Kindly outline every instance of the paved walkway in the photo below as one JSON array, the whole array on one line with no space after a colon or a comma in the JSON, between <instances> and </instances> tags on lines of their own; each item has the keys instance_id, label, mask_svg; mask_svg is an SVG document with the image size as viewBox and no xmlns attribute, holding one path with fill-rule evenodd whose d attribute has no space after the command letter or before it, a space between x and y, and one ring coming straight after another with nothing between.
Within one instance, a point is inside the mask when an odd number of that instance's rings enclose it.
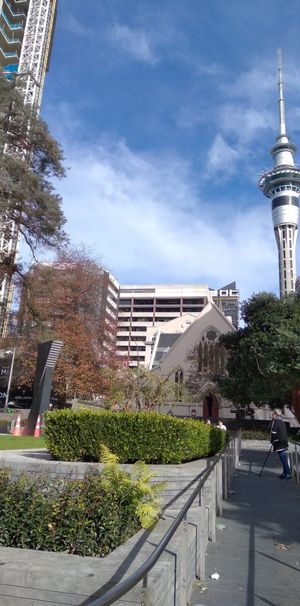
<instances>
[{"instance_id":1,"label":"paved walkway","mask_svg":"<svg viewBox=\"0 0 300 606\"><path fill-rule=\"evenodd\" d=\"M300 606L300 487L293 481L280 480L278 476L281 470L277 455L272 453L261 478L258 474L267 453L268 445L262 450L256 450L254 443L242 451L239 468L233 482L229 501L225 503L223 518L218 518L217 540L215 544L210 543L207 550L206 567L206 582L200 587L195 588L190 604L197 606ZM220 574L219 580L211 580L211 575L216 572Z\"/></svg>"}]
</instances>

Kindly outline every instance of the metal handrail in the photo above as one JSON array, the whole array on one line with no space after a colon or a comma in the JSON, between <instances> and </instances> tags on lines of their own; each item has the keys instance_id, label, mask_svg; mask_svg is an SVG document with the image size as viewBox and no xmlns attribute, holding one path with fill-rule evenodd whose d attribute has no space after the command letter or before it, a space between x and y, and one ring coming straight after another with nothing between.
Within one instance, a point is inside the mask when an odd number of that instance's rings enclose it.
<instances>
[{"instance_id":1,"label":"metal handrail","mask_svg":"<svg viewBox=\"0 0 300 606\"><path fill-rule=\"evenodd\" d=\"M177 529L185 518L188 511L192 504L224 453L227 449L232 441L236 439L236 436L232 436L227 443L217 455L213 463L204 471L199 483L173 522L152 553L142 565L132 574L109 590L102 596L93 599L87 606L109 606L124 595L141 581L150 571L156 563L175 533Z\"/></svg>"},{"instance_id":2,"label":"metal handrail","mask_svg":"<svg viewBox=\"0 0 300 606\"><path fill-rule=\"evenodd\" d=\"M299 485L300 483L300 472L299 467L300 453L298 452L298 448L300 448L300 444L299 442L295 440L296 441L290 441L289 444L292 447L289 454L292 473L294 473L296 477L297 484Z\"/></svg>"}]
</instances>

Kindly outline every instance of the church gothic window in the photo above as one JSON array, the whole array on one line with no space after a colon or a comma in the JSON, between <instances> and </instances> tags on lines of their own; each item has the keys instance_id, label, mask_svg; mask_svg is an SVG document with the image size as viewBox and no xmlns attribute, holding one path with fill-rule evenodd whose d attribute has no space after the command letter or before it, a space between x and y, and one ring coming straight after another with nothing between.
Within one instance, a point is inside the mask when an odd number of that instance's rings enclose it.
<instances>
[{"instance_id":1,"label":"church gothic window","mask_svg":"<svg viewBox=\"0 0 300 606\"><path fill-rule=\"evenodd\" d=\"M210 328L201 336L198 348L198 372L201 373L208 374L223 373L225 370L225 351L223 346L218 343L218 334L216 330L212 328Z\"/></svg>"},{"instance_id":2,"label":"church gothic window","mask_svg":"<svg viewBox=\"0 0 300 606\"><path fill-rule=\"evenodd\" d=\"M175 397L177 401L182 401L183 391L183 370L181 369L177 369L175 372Z\"/></svg>"}]
</instances>

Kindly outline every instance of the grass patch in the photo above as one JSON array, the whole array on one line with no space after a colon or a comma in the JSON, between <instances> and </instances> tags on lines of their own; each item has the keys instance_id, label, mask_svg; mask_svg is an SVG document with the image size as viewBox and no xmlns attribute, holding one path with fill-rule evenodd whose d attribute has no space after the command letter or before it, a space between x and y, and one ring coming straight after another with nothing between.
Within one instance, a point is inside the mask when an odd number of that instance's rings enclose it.
<instances>
[{"instance_id":1,"label":"grass patch","mask_svg":"<svg viewBox=\"0 0 300 606\"><path fill-rule=\"evenodd\" d=\"M16 437L9 435L2 435L0 438L0 450L13 450L22 449L43 448L47 448L43 437L39 438L35 438L31 436L24 436Z\"/></svg>"}]
</instances>

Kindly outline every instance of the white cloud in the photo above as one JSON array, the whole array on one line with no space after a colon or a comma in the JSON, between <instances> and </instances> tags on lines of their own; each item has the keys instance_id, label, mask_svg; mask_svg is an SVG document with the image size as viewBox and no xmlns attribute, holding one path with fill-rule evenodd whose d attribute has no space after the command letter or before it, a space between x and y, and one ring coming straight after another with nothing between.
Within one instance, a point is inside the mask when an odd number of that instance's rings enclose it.
<instances>
[{"instance_id":1,"label":"white cloud","mask_svg":"<svg viewBox=\"0 0 300 606\"><path fill-rule=\"evenodd\" d=\"M140 156L132 152L123 142L109 146L103 143L93 150L81 147L69 149L66 160L72 168L67 178L60 187L68 220L67 228L73 242L86 244L94 249L106 265L122 283L130 282L205 283L216 287L235 279L244 297L255 291L277 287L277 257L275 241L272 233L271 216L268 205L260 205L241 212L234 211L229 203L226 209L216 205L215 213L196 195L189 167L176 157L162 157Z\"/></svg>"},{"instance_id":2,"label":"white cloud","mask_svg":"<svg viewBox=\"0 0 300 606\"><path fill-rule=\"evenodd\" d=\"M243 105L233 104L226 104L221 110L219 117L220 126L225 133L235 136L240 143L248 143L262 136L262 131L270 128L275 127L274 112L273 113L266 110L260 110L253 107L248 108Z\"/></svg>"},{"instance_id":3,"label":"white cloud","mask_svg":"<svg viewBox=\"0 0 300 606\"><path fill-rule=\"evenodd\" d=\"M250 174L248 166L253 165L252 159L256 152L255 144L266 138L266 132L270 132L270 146L272 141L272 131L274 142L276 135L276 80L274 70L274 65L264 63L254 66L241 73L236 77L223 79L216 85L222 96L218 106L212 117L218 131L207 154L207 170L208 176L214 171L224 178L229 178L235 175L238 166L248 180Z\"/></svg>"},{"instance_id":4,"label":"white cloud","mask_svg":"<svg viewBox=\"0 0 300 606\"><path fill-rule=\"evenodd\" d=\"M216 76L223 76L227 73L223 65L213 62L209 63L197 65L197 71L199 75Z\"/></svg>"},{"instance_id":5,"label":"white cloud","mask_svg":"<svg viewBox=\"0 0 300 606\"><path fill-rule=\"evenodd\" d=\"M176 123L179 128L191 129L207 120L207 115L191 107L187 106L183 106L179 108L176 118Z\"/></svg>"},{"instance_id":6,"label":"white cloud","mask_svg":"<svg viewBox=\"0 0 300 606\"><path fill-rule=\"evenodd\" d=\"M65 29L73 34L80 36L87 36L91 33L89 29L81 23L70 13L69 13L65 19L63 24Z\"/></svg>"},{"instance_id":7,"label":"white cloud","mask_svg":"<svg viewBox=\"0 0 300 606\"><path fill-rule=\"evenodd\" d=\"M237 78L229 80L230 82L222 83L221 87L228 97L247 99L247 104L251 103L256 106L259 102L263 101L274 91L274 99L276 94L276 73L274 69L274 64L266 63L266 62L255 66L239 74Z\"/></svg>"},{"instance_id":8,"label":"white cloud","mask_svg":"<svg viewBox=\"0 0 300 606\"><path fill-rule=\"evenodd\" d=\"M238 150L235 149L228 144L219 133L215 138L208 152L208 158L207 169L208 175L215 174L219 176L223 176L224 180L230 177L236 172L236 167L240 158Z\"/></svg>"},{"instance_id":9,"label":"white cloud","mask_svg":"<svg viewBox=\"0 0 300 606\"><path fill-rule=\"evenodd\" d=\"M123 51L124 51L139 61L143 61L152 65L156 64L158 60L151 45L149 33L142 29L132 29L125 25L115 24L111 30L111 38L114 44L118 46Z\"/></svg>"}]
</instances>

